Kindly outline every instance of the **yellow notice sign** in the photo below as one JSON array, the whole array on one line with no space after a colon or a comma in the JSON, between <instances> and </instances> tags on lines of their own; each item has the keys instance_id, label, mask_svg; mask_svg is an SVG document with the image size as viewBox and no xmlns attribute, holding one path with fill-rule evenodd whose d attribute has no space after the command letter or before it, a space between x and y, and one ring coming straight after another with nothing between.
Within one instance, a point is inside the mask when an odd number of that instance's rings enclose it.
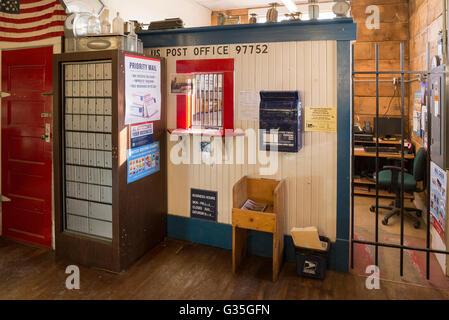
<instances>
[{"instance_id":1,"label":"yellow notice sign","mask_svg":"<svg viewBox=\"0 0 449 320\"><path fill-rule=\"evenodd\" d=\"M337 132L337 107L305 107L305 131L314 132Z\"/></svg>"}]
</instances>

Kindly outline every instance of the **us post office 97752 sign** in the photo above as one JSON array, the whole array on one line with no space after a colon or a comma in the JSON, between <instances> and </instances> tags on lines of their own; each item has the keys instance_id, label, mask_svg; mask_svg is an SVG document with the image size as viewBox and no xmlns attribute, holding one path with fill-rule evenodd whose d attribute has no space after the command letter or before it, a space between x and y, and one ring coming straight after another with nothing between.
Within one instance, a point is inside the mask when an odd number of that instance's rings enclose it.
<instances>
[{"instance_id":1,"label":"us post office 97752 sign","mask_svg":"<svg viewBox=\"0 0 449 320\"><path fill-rule=\"evenodd\" d=\"M158 121L161 117L161 65L160 60L156 59L135 56L129 55L125 55L125 93L126 97L125 122L126 125L151 121Z\"/></svg>"}]
</instances>

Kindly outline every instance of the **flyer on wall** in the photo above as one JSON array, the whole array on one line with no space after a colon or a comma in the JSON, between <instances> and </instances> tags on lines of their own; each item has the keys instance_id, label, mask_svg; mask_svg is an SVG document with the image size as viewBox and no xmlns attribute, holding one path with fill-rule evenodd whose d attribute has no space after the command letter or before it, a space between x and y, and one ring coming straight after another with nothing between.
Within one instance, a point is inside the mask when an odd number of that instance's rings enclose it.
<instances>
[{"instance_id":1,"label":"flyer on wall","mask_svg":"<svg viewBox=\"0 0 449 320\"><path fill-rule=\"evenodd\" d=\"M445 231L446 217L446 201L447 197L446 193L447 179L446 172L437 166L435 163L431 162L431 175L430 202L431 224L435 229L442 239L445 239L444 235Z\"/></svg>"},{"instance_id":2,"label":"flyer on wall","mask_svg":"<svg viewBox=\"0 0 449 320\"><path fill-rule=\"evenodd\" d=\"M125 125L154 121L160 120L161 116L161 64L160 60L150 58L131 56L133 55L125 55Z\"/></svg>"},{"instance_id":3,"label":"flyer on wall","mask_svg":"<svg viewBox=\"0 0 449 320\"><path fill-rule=\"evenodd\" d=\"M128 149L127 156L127 182L128 184L141 179L148 176L160 171L160 149L159 142L154 142L154 143L140 147L132 149Z\"/></svg>"}]
</instances>

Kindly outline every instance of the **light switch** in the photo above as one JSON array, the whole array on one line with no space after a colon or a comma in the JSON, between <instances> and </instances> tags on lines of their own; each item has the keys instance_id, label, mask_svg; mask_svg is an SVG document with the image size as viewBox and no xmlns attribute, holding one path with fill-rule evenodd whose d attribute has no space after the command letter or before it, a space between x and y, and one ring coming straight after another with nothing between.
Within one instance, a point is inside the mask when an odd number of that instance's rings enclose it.
<instances>
[{"instance_id":1,"label":"light switch","mask_svg":"<svg viewBox=\"0 0 449 320\"><path fill-rule=\"evenodd\" d=\"M88 148L91 149L95 149L95 134L93 133L89 133L88 136Z\"/></svg>"},{"instance_id":2,"label":"light switch","mask_svg":"<svg viewBox=\"0 0 449 320\"><path fill-rule=\"evenodd\" d=\"M104 79L112 79L112 64L110 63L105 63L103 68L104 72Z\"/></svg>"},{"instance_id":3,"label":"light switch","mask_svg":"<svg viewBox=\"0 0 449 320\"><path fill-rule=\"evenodd\" d=\"M104 114L107 115L112 115L112 100L109 98L105 99L104 100Z\"/></svg>"},{"instance_id":4,"label":"light switch","mask_svg":"<svg viewBox=\"0 0 449 320\"><path fill-rule=\"evenodd\" d=\"M103 70L103 66L104 64L102 63L98 63L100 64L96 64L96 79L101 79L101 81L104 77Z\"/></svg>"},{"instance_id":5,"label":"light switch","mask_svg":"<svg viewBox=\"0 0 449 320\"><path fill-rule=\"evenodd\" d=\"M80 165L80 149L71 149L72 153L72 163L78 165Z\"/></svg>"},{"instance_id":6,"label":"light switch","mask_svg":"<svg viewBox=\"0 0 449 320\"><path fill-rule=\"evenodd\" d=\"M96 99L96 114L98 115L102 115L104 112L104 99Z\"/></svg>"},{"instance_id":7,"label":"light switch","mask_svg":"<svg viewBox=\"0 0 449 320\"><path fill-rule=\"evenodd\" d=\"M88 99L88 111L87 113L91 115L94 115L96 110L96 99Z\"/></svg>"},{"instance_id":8,"label":"light switch","mask_svg":"<svg viewBox=\"0 0 449 320\"><path fill-rule=\"evenodd\" d=\"M105 165L104 159L104 155L103 151L96 151L96 166L99 167L104 167Z\"/></svg>"},{"instance_id":9,"label":"light switch","mask_svg":"<svg viewBox=\"0 0 449 320\"><path fill-rule=\"evenodd\" d=\"M79 131L80 129L80 115L78 114L74 114L72 117L72 129L76 131Z\"/></svg>"},{"instance_id":10,"label":"light switch","mask_svg":"<svg viewBox=\"0 0 449 320\"><path fill-rule=\"evenodd\" d=\"M72 135L72 147L75 148L80 148L80 133L78 132L73 132Z\"/></svg>"},{"instance_id":11,"label":"light switch","mask_svg":"<svg viewBox=\"0 0 449 320\"><path fill-rule=\"evenodd\" d=\"M102 202L112 204L112 189L111 187L107 187L103 186L101 187L100 200Z\"/></svg>"},{"instance_id":12,"label":"light switch","mask_svg":"<svg viewBox=\"0 0 449 320\"><path fill-rule=\"evenodd\" d=\"M96 71L95 68L95 64L88 64L88 78L89 80L93 80L95 79L95 75Z\"/></svg>"},{"instance_id":13,"label":"light switch","mask_svg":"<svg viewBox=\"0 0 449 320\"><path fill-rule=\"evenodd\" d=\"M87 131L88 129L88 116L86 115L80 115L80 131Z\"/></svg>"},{"instance_id":14,"label":"light switch","mask_svg":"<svg viewBox=\"0 0 449 320\"><path fill-rule=\"evenodd\" d=\"M105 151L104 154L104 163L106 168L112 168L112 153L107 151Z\"/></svg>"},{"instance_id":15,"label":"light switch","mask_svg":"<svg viewBox=\"0 0 449 320\"><path fill-rule=\"evenodd\" d=\"M89 150L89 166L96 166L96 151L94 150Z\"/></svg>"},{"instance_id":16,"label":"light switch","mask_svg":"<svg viewBox=\"0 0 449 320\"><path fill-rule=\"evenodd\" d=\"M103 81L99 80L101 81L96 81L95 86L95 95L98 97L102 97L104 93L103 92L104 84L103 86Z\"/></svg>"},{"instance_id":17,"label":"light switch","mask_svg":"<svg viewBox=\"0 0 449 320\"><path fill-rule=\"evenodd\" d=\"M88 150L80 150L80 164L84 166L88 166L89 165L88 158L89 160L88 154Z\"/></svg>"},{"instance_id":18,"label":"light switch","mask_svg":"<svg viewBox=\"0 0 449 320\"><path fill-rule=\"evenodd\" d=\"M87 113L88 107L88 100L87 98L84 98L80 99L80 114L82 114L86 115L88 112Z\"/></svg>"},{"instance_id":19,"label":"light switch","mask_svg":"<svg viewBox=\"0 0 449 320\"><path fill-rule=\"evenodd\" d=\"M65 109L66 114L71 114L73 109L72 110L73 100L72 98L66 98L65 105L66 106Z\"/></svg>"},{"instance_id":20,"label":"light switch","mask_svg":"<svg viewBox=\"0 0 449 320\"><path fill-rule=\"evenodd\" d=\"M88 79L87 74L87 64L80 64L79 67L79 72L80 80L86 80Z\"/></svg>"},{"instance_id":21,"label":"light switch","mask_svg":"<svg viewBox=\"0 0 449 320\"><path fill-rule=\"evenodd\" d=\"M111 133L112 131L112 117L110 116L105 116L104 119L104 124L103 131L106 132Z\"/></svg>"},{"instance_id":22,"label":"light switch","mask_svg":"<svg viewBox=\"0 0 449 320\"><path fill-rule=\"evenodd\" d=\"M110 186L112 186L112 170L104 169L100 169L101 171L101 185Z\"/></svg>"}]
</instances>

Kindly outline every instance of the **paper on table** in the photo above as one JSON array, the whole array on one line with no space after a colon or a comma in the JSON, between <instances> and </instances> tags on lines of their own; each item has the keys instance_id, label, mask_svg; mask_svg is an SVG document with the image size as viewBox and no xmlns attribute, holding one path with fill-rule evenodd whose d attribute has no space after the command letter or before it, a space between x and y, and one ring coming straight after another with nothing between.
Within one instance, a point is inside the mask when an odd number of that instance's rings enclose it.
<instances>
[{"instance_id":1,"label":"paper on table","mask_svg":"<svg viewBox=\"0 0 449 320\"><path fill-rule=\"evenodd\" d=\"M238 111L239 120L246 120L259 121L259 113L260 97L259 92L253 91L240 91L239 96L239 113Z\"/></svg>"}]
</instances>

